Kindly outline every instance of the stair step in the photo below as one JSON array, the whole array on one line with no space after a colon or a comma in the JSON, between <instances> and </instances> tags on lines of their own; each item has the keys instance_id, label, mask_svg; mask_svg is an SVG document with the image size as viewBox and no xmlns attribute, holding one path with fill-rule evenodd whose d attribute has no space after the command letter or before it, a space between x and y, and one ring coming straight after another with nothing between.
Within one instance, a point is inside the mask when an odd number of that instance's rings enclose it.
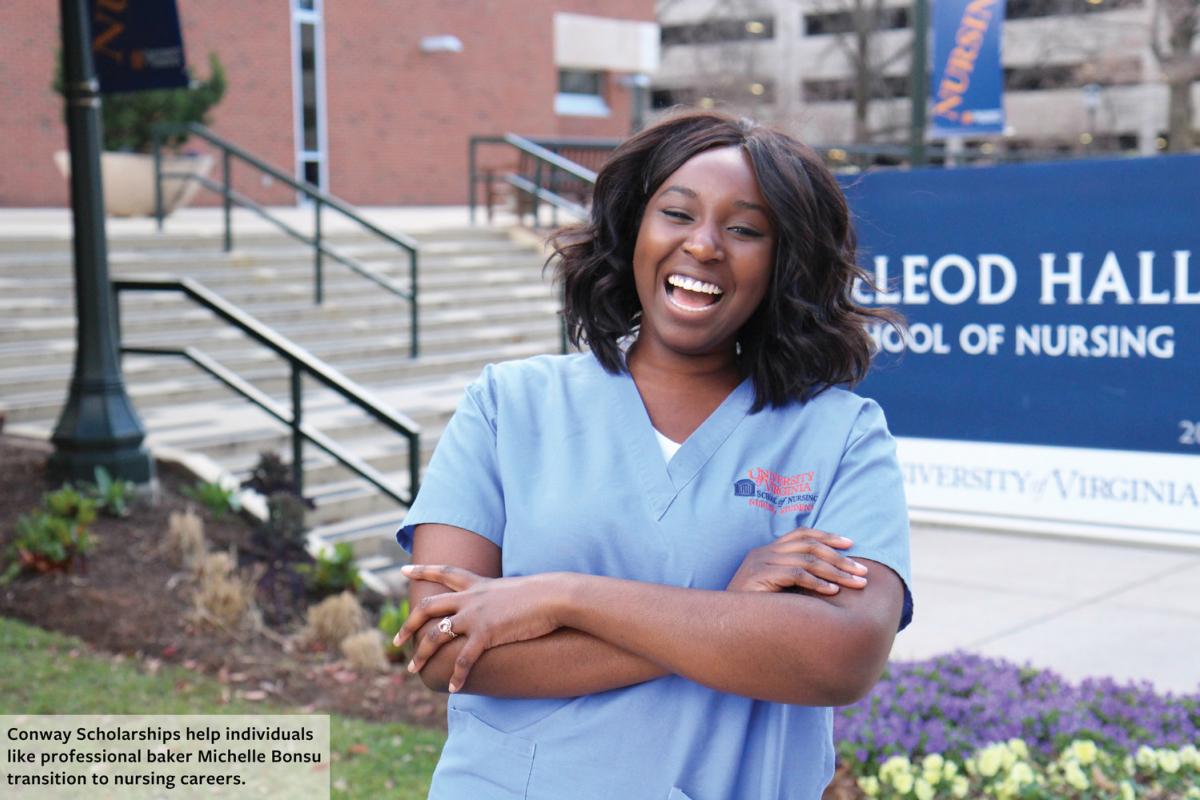
<instances>
[{"instance_id":1,"label":"stair step","mask_svg":"<svg viewBox=\"0 0 1200 800\"><path fill-rule=\"evenodd\" d=\"M378 399L413 419L421 428L419 464L424 469L466 386L487 363L559 350L558 298L548 280L543 249L518 241L504 231L471 228L420 232L419 302L422 355L409 359L409 305L329 259L324 270L325 304L312 303L313 262L311 249L277 234L235 231L235 250L223 254L219 236L170 233L127 235L110 237L110 268L113 275L136 277L189 275L367 388ZM71 243L66 237L8 235L0 229L0 398L11 426L48 435L58 418L73 370L75 330ZM127 389L146 426L148 447L181 450L207 457L242 481L265 450L291 458L291 430L182 359L128 356L124 360ZM314 445L304 445L305 492L317 505L309 515L313 543L349 543L372 585L400 592L408 582L398 570L409 559L393 538L407 510ZM208 311L170 293L126 293L120 301L124 340L132 346L199 347L288 408L288 367L271 352L213 317ZM387 477L401 493L408 493L409 442L332 392L306 378L305 420ZM326 240L405 286L409 277L406 253L368 236L338 231Z\"/></svg>"}]
</instances>

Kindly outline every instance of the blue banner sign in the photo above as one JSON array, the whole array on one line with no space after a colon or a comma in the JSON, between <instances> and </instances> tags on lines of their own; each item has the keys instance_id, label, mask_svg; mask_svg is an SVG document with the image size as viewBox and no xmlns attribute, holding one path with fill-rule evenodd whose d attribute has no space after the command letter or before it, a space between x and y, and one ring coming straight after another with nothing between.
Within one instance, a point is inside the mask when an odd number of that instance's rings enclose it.
<instances>
[{"instance_id":1,"label":"blue banner sign","mask_svg":"<svg viewBox=\"0 0 1200 800\"><path fill-rule=\"evenodd\" d=\"M876 173L856 177L845 186L859 233L861 263L881 289L876 292L860 286L854 292L859 301L897 309L909 320L906 334L878 325L871 329L882 354L859 391L882 402L894 433L902 437L1200 455L1200 171L1200 155ZM1200 489L1200 460L1185 459L1196 468L1192 477Z\"/></svg>"},{"instance_id":2,"label":"blue banner sign","mask_svg":"<svg viewBox=\"0 0 1200 800\"><path fill-rule=\"evenodd\" d=\"M94 64L102 93L126 92L187 86L189 82L178 14L175 0L88 0L91 15Z\"/></svg>"},{"instance_id":3,"label":"blue banner sign","mask_svg":"<svg viewBox=\"0 0 1200 800\"><path fill-rule=\"evenodd\" d=\"M960 136L1003 132L1004 127L1003 96L1003 73L1001 65L1001 33L1005 10L1005 0L933 0L933 63L931 92L932 102L930 134L934 136Z\"/></svg>"}]
</instances>

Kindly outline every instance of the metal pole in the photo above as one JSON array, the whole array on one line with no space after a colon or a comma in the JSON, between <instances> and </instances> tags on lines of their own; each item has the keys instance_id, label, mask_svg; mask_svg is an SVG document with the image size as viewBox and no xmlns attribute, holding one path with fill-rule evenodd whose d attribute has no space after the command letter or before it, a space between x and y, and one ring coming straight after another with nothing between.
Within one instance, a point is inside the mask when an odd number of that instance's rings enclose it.
<instances>
[{"instance_id":1,"label":"metal pole","mask_svg":"<svg viewBox=\"0 0 1200 800\"><path fill-rule=\"evenodd\" d=\"M543 161L538 157L535 161L535 190L533 196L531 205L532 213L532 227L537 228L539 224L539 206L540 194L542 186Z\"/></svg>"},{"instance_id":2,"label":"metal pole","mask_svg":"<svg viewBox=\"0 0 1200 800\"><path fill-rule=\"evenodd\" d=\"M223 210L224 226L224 240L223 244L224 252L230 252L232 248L232 199L231 176L231 152L227 149L222 149Z\"/></svg>"},{"instance_id":3,"label":"metal pole","mask_svg":"<svg viewBox=\"0 0 1200 800\"><path fill-rule=\"evenodd\" d=\"M155 128L152 132L155 185L155 208L156 228L160 234L163 230L165 214L162 183L162 149L161 132Z\"/></svg>"},{"instance_id":4,"label":"metal pole","mask_svg":"<svg viewBox=\"0 0 1200 800\"><path fill-rule=\"evenodd\" d=\"M321 220L322 203L320 197L314 197L314 240L315 280L315 301L317 305L323 304L323 254Z\"/></svg>"},{"instance_id":5,"label":"metal pole","mask_svg":"<svg viewBox=\"0 0 1200 800\"><path fill-rule=\"evenodd\" d=\"M472 137L469 143L468 158L468 171L469 177L468 194L469 216L469 224L474 225L476 221L476 184L477 180L476 171L476 149L477 141Z\"/></svg>"},{"instance_id":6,"label":"metal pole","mask_svg":"<svg viewBox=\"0 0 1200 800\"><path fill-rule=\"evenodd\" d=\"M411 318L410 330L411 340L410 348L411 358L415 359L419 356L418 293L418 255L415 251L410 254L410 296L411 306L410 310Z\"/></svg>"},{"instance_id":7,"label":"metal pole","mask_svg":"<svg viewBox=\"0 0 1200 800\"><path fill-rule=\"evenodd\" d=\"M418 434L409 437L409 461L410 493L414 500L419 490L419 476L421 457L420 435Z\"/></svg>"},{"instance_id":8,"label":"metal pole","mask_svg":"<svg viewBox=\"0 0 1200 800\"><path fill-rule=\"evenodd\" d=\"M100 158L102 135L99 89L92 62L91 31L87 0L60 0L68 141L72 165L70 183L74 232L73 253L77 323L75 364L68 397L52 437L56 449L50 460L51 471L77 481L94 481L95 467L102 466L115 476L142 484L154 479L153 461L143 446L144 428L125 390L119 355L119 333L116 325L115 306L108 269Z\"/></svg>"},{"instance_id":9,"label":"metal pole","mask_svg":"<svg viewBox=\"0 0 1200 800\"><path fill-rule=\"evenodd\" d=\"M551 191L557 194L557 189L558 183L556 179L556 168L551 165L550 170L548 184ZM551 204L551 227L558 228L558 206L555 204Z\"/></svg>"},{"instance_id":10,"label":"metal pole","mask_svg":"<svg viewBox=\"0 0 1200 800\"><path fill-rule=\"evenodd\" d=\"M303 498L304 494L303 453L303 436L301 430L303 418L303 399L302 374L299 363L291 360L291 378L290 382L292 409L292 465L293 481L298 496Z\"/></svg>"},{"instance_id":11,"label":"metal pole","mask_svg":"<svg viewBox=\"0 0 1200 800\"><path fill-rule=\"evenodd\" d=\"M925 142L927 106L927 83L929 8L929 0L913 0L913 39L911 77L911 106L910 159L912 166L923 166L926 162L926 147Z\"/></svg>"}]
</instances>

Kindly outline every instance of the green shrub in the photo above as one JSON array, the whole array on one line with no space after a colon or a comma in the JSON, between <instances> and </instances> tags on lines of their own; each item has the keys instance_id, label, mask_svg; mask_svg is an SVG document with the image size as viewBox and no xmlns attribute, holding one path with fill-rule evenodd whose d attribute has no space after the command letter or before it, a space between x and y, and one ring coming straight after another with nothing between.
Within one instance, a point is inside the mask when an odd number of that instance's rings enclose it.
<instances>
[{"instance_id":1,"label":"green shrub","mask_svg":"<svg viewBox=\"0 0 1200 800\"><path fill-rule=\"evenodd\" d=\"M397 662L405 660L405 647L393 647L392 642L396 634L407 620L410 612L409 602L405 597L398 605L391 601L386 602L380 612L380 616L377 628L384 635L386 643L386 654L390 661Z\"/></svg>"},{"instance_id":2,"label":"green shrub","mask_svg":"<svg viewBox=\"0 0 1200 800\"><path fill-rule=\"evenodd\" d=\"M16 525L16 536L7 550L12 561L0 577L0 584L8 583L23 571L42 573L69 570L74 560L90 551L95 543L87 528L89 522L79 522L87 516L76 518L39 510L20 517ZM57 494L62 498L62 489Z\"/></svg>"},{"instance_id":3,"label":"green shrub","mask_svg":"<svg viewBox=\"0 0 1200 800\"><path fill-rule=\"evenodd\" d=\"M207 113L223 98L227 85L225 71L216 53L209 55L210 75L207 81L192 80L188 87L107 94L102 99L104 150L149 153L152 149L152 128L157 123L207 123ZM54 90L61 95L65 91L61 55L53 84ZM166 138L165 142L169 147L178 148L187 138L186 134L177 134Z\"/></svg>"},{"instance_id":4,"label":"green shrub","mask_svg":"<svg viewBox=\"0 0 1200 800\"><path fill-rule=\"evenodd\" d=\"M122 479L114 479L104 467L98 466L95 470L96 483L90 490L99 510L109 516L116 517L126 517L129 512L128 506L136 487L132 482Z\"/></svg>"},{"instance_id":5,"label":"green shrub","mask_svg":"<svg viewBox=\"0 0 1200 800\"><path fill-rule=\"evenodd\" d=\"M344 591L356 592L361 588L362 580L354 560L354 551L348 543L336 543L331 553L319 553L313 565L299 565L294 569L307 578L310 591L321 596L338 593Z\"/></svg>"},{"instance_id":6,"label":"green shrub","mask_svg":"<svg viewBox=\"0 0 1200 800\"><path fill-rule=\"evenodd\" d=\"M65 484L61 489L46 494L43 499L43 506L51 515L73 522L82 527L90 525L96 519L96 501L84 495L69 484Z\"/></svg>"},{"instance_id":7,"label":"green shrub","mask_svg":"<svg viewBox=\"0 0 1200 800\"><path fill-rule=\"evenodd\" d=\"M198 482L193 486L183 488L183 494L204 506L212 515L216 519L221 520L226 514L240 510L240 502L237 488L227 488L218 482Z\"/></svg>"}]
</instances>

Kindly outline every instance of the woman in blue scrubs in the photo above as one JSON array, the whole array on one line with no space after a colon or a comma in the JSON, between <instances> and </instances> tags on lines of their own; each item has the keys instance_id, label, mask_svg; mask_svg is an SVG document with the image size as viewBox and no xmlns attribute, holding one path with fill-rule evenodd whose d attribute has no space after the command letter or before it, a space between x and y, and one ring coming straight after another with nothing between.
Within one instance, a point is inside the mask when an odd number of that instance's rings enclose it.
<instances>
[{"instance_id":1,"label":"woman in blue scrubs","mask_svg":"<svg viewBox=\"0 0 1200 800\"><path fill-rule=\"evenodd\" d=\"M716 112L675 116L633 137L615 152L598 176L591 220L559 236L557 269L571 338L590 352L490 365L469 388L439 445L398 539L413 553L410 618L396 638L418 643L411 665L430 686L450 690L449 733L429 797L468 800L611 800L818 799L833 773L832 706L854 702L878 680L896 632L910 616L907 514L893 440L877 405L842 388L864 377L871 353L864 324L884 314L855 304L850 292L859 270L848 210L836 182L812 151L784 134Z\"/></svg>"}]
</instances>

